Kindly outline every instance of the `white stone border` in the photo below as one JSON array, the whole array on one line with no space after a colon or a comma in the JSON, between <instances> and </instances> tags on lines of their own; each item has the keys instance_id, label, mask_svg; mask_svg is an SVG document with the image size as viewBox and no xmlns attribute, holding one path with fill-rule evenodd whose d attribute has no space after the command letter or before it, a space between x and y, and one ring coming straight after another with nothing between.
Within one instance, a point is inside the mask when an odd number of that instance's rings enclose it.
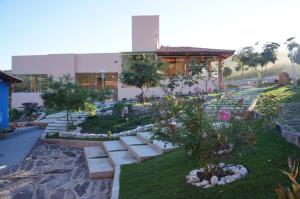
<instances>
[{"instance_id":1,"label":"white stone border","mask_svg":"<svg viewBox=\"0 0 300 199\"><path fill-rule=\"evenodd\" d=\"M197 174L199 172L201 173L205 171L205 169L203 168L191 170L187 176L186 177L187 183L191 184L195 186L204 188L208 188L219 185L224 185L230 183L243 177L247 175L248 173L247 169L244 166L240 165L225 165L224 163L220 163L219 165L222 169L224 172L229 171L233 172L235 174L231 175L228 175L219 179L220 178L216 176L212 176L210 180L211 181L205 180L200 180Z\"/></svg>"},{"instance_id":2,"label":"white stone border","mask_svg":"<svg viewBox=\"0 0 300 199\"><path fill-rule=\"evenodd\" d=\"M59 137L74 138L109 138L109 136L108 134L104 134L102 133L96 134L80 133L79 127L77 127L76 130L75 130L71 132L63 131L59 132ZM149 125L139 126L132 130L124 131L119 133L115 133L111 134L111 138L117 138L121 136L125 136L134 135L139 132L147 131L153 127L155 125L151 124L147 124Z\"/></svg>"}]
</instances>

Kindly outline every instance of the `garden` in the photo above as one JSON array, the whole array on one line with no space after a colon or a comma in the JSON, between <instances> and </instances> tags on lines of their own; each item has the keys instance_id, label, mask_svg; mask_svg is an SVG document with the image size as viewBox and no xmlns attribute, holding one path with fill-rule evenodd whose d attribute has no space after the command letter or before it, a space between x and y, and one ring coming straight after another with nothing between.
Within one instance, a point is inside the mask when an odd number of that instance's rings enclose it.
<instances>
[{"instance_id":1,"label":"garden","mask_svg":"<svg viewBox=\"0 0 300 199\"><path fill-rule=\"evenodd\" d=\"M280 115L285 112L284 104L299 101L300 92L287 78L278 80L271 85L263 82L267 64L276 62L276 52L279 46L275 43L266 43L260 52L255 52L253 48L243 48L234 58L239 65L239 69L255 70L257 74L257 88L243 88L236 86L219 85L220 91L213 91L206 82L206 90L196 89L194 93L184 94L175 91L184 87L190 87L210 80L203 73L209 66L205 63L195 63L191 66L189 74L185 76L175 75L170 77L164 76L165 64L148 56L141 56L135 55L128 58L128 64L121 73L121 80L124 84L140 88L141 92L136 101L125 100L115 103L105 103L110 91L95 91L86 89L64 77L58 81L49 81L49 89L42 96L47 108L66 111L66 128L60 132L49 134L49 138L63 139L108 140L117 139L121 136L135 135L139 132L152 131L153 135L151 139L173 144L177 149L164 155L149 160L142 163L122 166L121 179L120 198L188 198L273 198L277 196L281 198L292 198L298 194L298 184L296 180L298 169L296 163L300 158L300 152L298 148L286 142L277 131L275 124L287 115ZM152 98L147 96L148 88L159 86L165 93L161 98ZM73 114L79 111L84 112L83 118ZM284 188L289 187L292 182L293 189ZM165 80L164 84L160 83Z\"/></svg>"}]
</instances>

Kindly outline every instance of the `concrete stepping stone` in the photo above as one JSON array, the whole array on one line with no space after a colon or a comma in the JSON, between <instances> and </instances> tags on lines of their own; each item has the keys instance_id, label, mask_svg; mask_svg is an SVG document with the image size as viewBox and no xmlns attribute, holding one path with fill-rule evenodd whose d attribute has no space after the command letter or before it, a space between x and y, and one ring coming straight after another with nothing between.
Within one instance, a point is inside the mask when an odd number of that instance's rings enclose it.
<instances>
[{"instance_id":1,"label":"concrete stepping stone","mask_svg":"<svg viewBox=\"0 0 300 199\"><path fill-rule=\"evenodd\" d=\"M126 149L122 144L121 142L117 140L112 140L114 141L106 141L102 142L104 148L106 152L117 151L125 151Z\"/></svg>"},{"instance_id":2,"label":"concrete stepping stone","mask_svg":"<svg viewBox=\"0 0 300 199\"><path fill-rule=\"evenodd\" d=\"M149 143L150 139L153 135L153 133L151 132L139 132L141 133L137 133L137 137L141 140L146 143Z\"/></svg>"},{"instance_id":3,"label":"concrete stepping stone","mask_svg":"<svg viewBox=\"0 0 300 199\"><path fill-rule=\"evenodd\" d=\"M163 154L159 152L154 149L148 145L133 145L128 147L128 150L138 161L139 162L143 161L152 157L155 156L157 156Z\"/></svg>"},{"instance_id":4,"label":"concrete stepping stone","mask_svg":"<svg viewBox=\"0 0 300 199\"><path fill-rule=\"evenodd\" d=\"M111 151L109 152L108 153L109 159L110 159L112 163L115 167L121 165L136 163L137 163L137 160L127 151Z\"/></svg>"},{"instance_id":5,"label":"concrete stepping stone","mask_svg":"<svg viewBox=\"0 0 300 199\"><path fill-rule=\"evenodd\" d=\"M178 147L172 144L173 143L166 142L155 140L153 140L151 144L150 142L149 145L153 146L151 147L154 148L161 153L169 152L170 151L175 149L176 148Z\"/></svg>"},{"instance_id":6,"label":"concrete stepping stone","mask_svg":"<svg viewBox=\"0 0 300 199\"><path fill-rule=\"evenodd\" d=\"M97 147L84 147L84 152L85 156L87 159L94 158L107 157L107 155L103 149L99 146Z\"/></svg>"},{"instance_id":7,"label":"concrete stepping stone","mask_svg":"<svg viewBox=\"0 0 300 199\"><path fill-rule=\"evenodd\" d=\"M146 144L143 141L136 136L122 136L124 137L120 137L120 140L122 144L126 147L130 146L131 145L141 145Z\"/></svg>"},{"instance_id":8,"label":"concrete stepping stone","mask_svg":"<svg viewBox=\"0 0 300 199\"><path fill-rule=\"evenodd\" d=\"M162 153L168 152L176 148L178 147L176 145L175 147L172 143L160 141L158 140L150 140L150 139L153 135L153 133L151 132L140 132L142 133L137 133L137 137L143 141L147 143L154 149L159 152Z\"/></svg>"},{"instance_id":9,"label":"concrete stepping stone","mask_svg":"<svg viewBox=\"0 0 300 199\"><path fill-rule=\"evenodd\" d=\"M114 175L114 168L109 159L110 158L90 158L92 159L87 159L88 170L89 172L89 176L91 179L108 178L112 178Z\"/></svg>"}]
</instances>

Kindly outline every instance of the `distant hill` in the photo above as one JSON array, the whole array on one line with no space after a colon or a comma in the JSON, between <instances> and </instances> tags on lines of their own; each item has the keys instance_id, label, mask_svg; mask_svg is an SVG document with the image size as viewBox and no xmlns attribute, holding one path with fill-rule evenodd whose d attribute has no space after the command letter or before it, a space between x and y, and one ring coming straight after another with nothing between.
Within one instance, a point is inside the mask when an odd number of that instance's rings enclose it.
<instances>
[{"instance_id":1,"label":"distant hill","mask_svg":"<svg viewBox=\"0 0 300 199\"><path fill-rule=\"evenodd\" d=\"M291 74L291 69L292 65L288 57L287 56L287 52L278 52L277 56L277 60L275 64L270 64L268 65L267 74L266 76L274 76L278 75L278 73L282 72L286 72L290 74ZM224 61L224 67L229 67L233 69L233 74L229 78L232 80L247 79L256 77L254 72L253 72L250 70L244 72L244 74L241 73L243 72L236 72L235 70L236 62L234 62L232 61L232 57L230 57ZM300 79L300 67L298 64L296 67L296 75L297 79Z\"/></svg>"}]
</instances>

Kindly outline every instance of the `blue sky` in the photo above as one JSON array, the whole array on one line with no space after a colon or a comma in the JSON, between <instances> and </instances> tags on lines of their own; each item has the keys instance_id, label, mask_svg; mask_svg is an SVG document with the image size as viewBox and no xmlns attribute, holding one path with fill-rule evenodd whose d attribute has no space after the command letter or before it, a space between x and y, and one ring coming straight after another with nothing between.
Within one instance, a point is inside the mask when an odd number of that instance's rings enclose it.
<instances>
[{"instance_id":1,"label":"blue sky","mask_svg":"<svg viewBox=\"0 0 300 199\"><path fill-rule=\"evenodd\" d=\"M164 45L235 49L248 45L252 45L257 41L274 41L283 43L287 37L295 36L300 39L299 11L300 7L300 0L169 0L47 0L0 0L0 70L11 69L11 55L20 55L62 53L118 52L131 50L131 15L160 15L160 43Z\"/></svg>"}]
</instances>

